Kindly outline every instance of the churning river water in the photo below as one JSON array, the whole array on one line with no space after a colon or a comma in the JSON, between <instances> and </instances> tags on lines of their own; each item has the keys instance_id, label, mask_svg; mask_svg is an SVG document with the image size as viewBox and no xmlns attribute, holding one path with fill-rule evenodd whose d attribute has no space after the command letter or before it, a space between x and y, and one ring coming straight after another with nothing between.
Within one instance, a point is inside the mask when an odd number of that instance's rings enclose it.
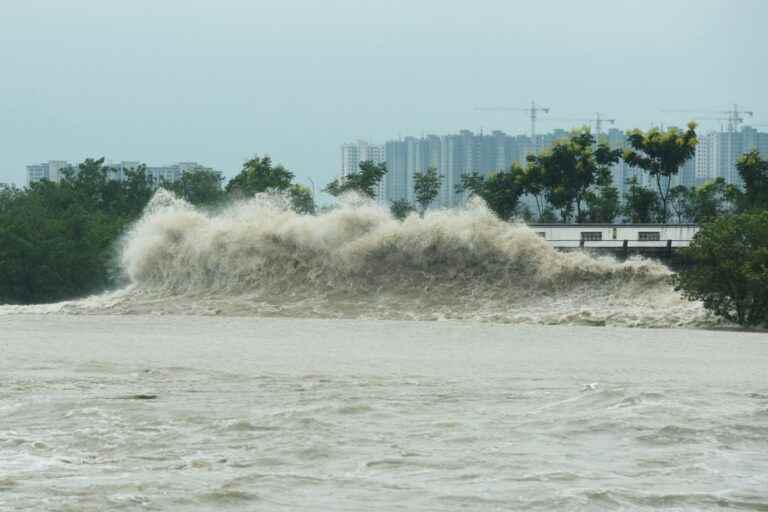
<instances>
[{"instance_id":1,"label":"churning river water","mask_svg":"<svg viewBox=\"0 0 768 512\"><path fill-rule=\"evenodd\" d=\"M726 510L768 510L768 340L765 334L702 330L566 326L500 325L462 321L437 322L124 315L12 315L0 317L0 511L41 511L169 510L178 511L260 510Z\"/></svg>"}]
</instances>

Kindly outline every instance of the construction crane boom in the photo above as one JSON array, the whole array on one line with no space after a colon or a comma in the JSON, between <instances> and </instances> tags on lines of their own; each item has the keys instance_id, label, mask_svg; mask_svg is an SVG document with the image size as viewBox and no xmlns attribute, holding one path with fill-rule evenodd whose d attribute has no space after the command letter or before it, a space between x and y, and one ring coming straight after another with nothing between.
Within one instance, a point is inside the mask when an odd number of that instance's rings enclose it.
<instances>
[{"instance_id":1,"label":"construction crane boom","mask_svg":"<svg viewBox=\"0 0 768 512\"><path fill-rule=\"evenodd\" d=\"M698 117L699 120L706 120L727 121L728 125L728 133L726 151L726 155L729 155L726 171L726 175L732 175L735 173L736 151L736 133L739 125L745 121L744 116L753 117L755 112L741 109L738 104L733 104L732 109L721 111L699 111L699 113L708 114L716 114L720 116L711 118L703 117ZM687 112L690 113L697 111L685 110L680 110L676 112ZM664 110L664 112L675 112L670 110Z\"/></svg>"},{"instance_id":2,"label":"construction crane boom","mask_svg":"<svg viewBox=\"0 0 768 512\"><path fill-rule=\"evenodd\" d=\"M519 111L528 113L530 117L531 127L531 137L533 145L534 154L538 154L538 146L536 138L536 123L540 112L549 113L550 109L549 107L543 107L532 101L530 107L526 108L508 107L504 106L488 107L476 107L475 111Z\"/></svg>"},{"instance_id":3,"label":"construction crane boom","mask_svg":"<svg viewBox=\"0 0 768 512\"><path fill-rule=\"evenodd\" d=\"M595 124L596 132L597 137L602 131L602 127L603 123L615 124L616 119L612 119L604 118L602 113L597 112L593 118L547 118L546 121L571 121L593 123Z\"/></svg>"},{"instance_id":4,"label":"construction crane boom","mask_svg":"<svg viewBox=\"0 0 768 512\"><path fill-rule=\"evenodd\" d=\"M662 112L673 113L687 113L710 114L718 114L728 116L724 118L703 118L699 117L700 120L722 120L728 122L728 128L729 132L735 132L738 128L739 125L745 121L744 116L754 117L754 112L752 111L740 109L739 105L733 104L732 109L726 110L703 110L699 111L695 110L661 110Z\"/></svg>"}]
</instances>

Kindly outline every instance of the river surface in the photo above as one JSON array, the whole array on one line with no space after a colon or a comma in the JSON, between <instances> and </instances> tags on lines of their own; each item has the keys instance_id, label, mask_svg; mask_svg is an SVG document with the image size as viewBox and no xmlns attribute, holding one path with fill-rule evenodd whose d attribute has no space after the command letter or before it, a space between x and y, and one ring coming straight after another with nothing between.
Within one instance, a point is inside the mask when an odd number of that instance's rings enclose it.
<instances>
[{"instance_id":1,"label":"river surface","mask_svg":"<svg viewBox=\"0 0 768 512\"><path fill-rule=\"evenodd\" d=\"M416 322L370 320L268 319L231 317L12 315L0 316L0 511L172 510L177 511L260 510L429 510L768 510L768 334L702 330L516 325L452 321Z\"/></svg>"}]
</instances>

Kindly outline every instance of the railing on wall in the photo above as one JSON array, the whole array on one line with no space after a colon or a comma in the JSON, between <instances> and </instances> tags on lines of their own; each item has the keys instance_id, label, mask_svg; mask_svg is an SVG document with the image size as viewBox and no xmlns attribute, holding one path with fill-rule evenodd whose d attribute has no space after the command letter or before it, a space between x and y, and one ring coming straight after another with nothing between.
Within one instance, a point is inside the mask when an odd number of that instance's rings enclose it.
<instances>
[{"instance_id":1,"label":"railing on wall","mask_svg":"<svg viewBox=\"0 0 768 512\"><path fill-rule=\"evenodd\" d=\"M639 253L672 254L675 249L688 246L698 230L698 226L688 224L554 224L529 224L530 228L554 247L563 250L584 249L625 253Z\"/></svg>"},{"instance_id":2,"label":"railing on wall","mask_svg":"<svg viewBox=\"0 0 768 512\"><path fill-rule=\"evenodd\" d=\"M566 250L573 250L584 249L600 251L607 251L626 254L633 253L651 253L672 255L675 249L677 249L689 246L691 240L675 240L671 239L654 241L634 240L625 239L621 240L606 240L596 241L567 239L569 240L547 240L554 248Z\"/></svg>"}]
</instances>

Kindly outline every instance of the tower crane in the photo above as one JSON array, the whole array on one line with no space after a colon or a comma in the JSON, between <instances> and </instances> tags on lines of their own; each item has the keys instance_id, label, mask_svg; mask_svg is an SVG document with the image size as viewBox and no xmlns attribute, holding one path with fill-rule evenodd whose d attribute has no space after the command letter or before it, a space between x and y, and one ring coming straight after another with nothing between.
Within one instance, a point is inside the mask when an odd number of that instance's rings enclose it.
<instances>
[{"instance_id":1,"label":"tower crane","mask_svg":"<svg viewBox=\"0 0 768 512\"><path fill-rule=\"evenodd\" d=\"M735 132L740 124L745 121L744 116L754 117L754 112L752 111L740 109L739 105L733 104L732 108L728 110L716 110L710 111L704 110L700 111L696 110L662 110L662 112L675 113L713 114L724 115L727 117L723 118L698 118L702 120L724 120L728 122L728 132Z\"/></svg>"},{"instance_id":2,"label":"tower crane","mask_svg":"<svg viewBox=\"0 0 768 512\"><path fill-rule=\"evenodd\" d=\"M534 153L537 153L536 128L536 123L540 112L541 113L549 113L550 108L537 105L533 100L530 107L523 108L499 106L493 107L476 107L475 111L498 111L496 112L508 111L525 112L530 116L531 128L531 137L534 148Z\"/></svg>"},{"instance_id":3,"label":"tower crane","mask_svg":"<svg viewBox=\"0 0 768 512\"><path fill-rule=\"evenodd\" d=\"M733 118L730 116L726 117L696 117L694 121L719 121L721 122L726 121L728 124L728 132L731 133L736 131L733 128ZM722 130L722 123L721 128Z\"/></svg>"},{"instance_id":4,"label":"tower crane","mask_svg":"<svg viewBox=\"0 0 768 512\"><path fill-rule=\"evenodd\" d=\"M736 133L739 125L744 122L746 116L753 117L755 112L741 109L738 104L733 104L732 108L728 110L701 111L689 110L661 110L664 112L684 112L698 114L714 114L719 117L698 117L699 120L706 120L727 121L728 125L728 136L726 140L725 154L726 164L725 168L720 170L720 174L724 176L729 183L735 179L736 173L737 148Z\"/></svg>"},{"instance_id":5,"label":"tower crane","mask_svg":"<svg viewBox=\"0 0 768 512\"><path fill-rule=\"evenodd\" d=\"M603 123L615 124L616 119L612 119L604 118L602 113L597 112L593 118L547 118L546 121L566 121L570 122L572 121L581 122L594 123L596 130L596 137L602 132L602 127Z\"/></svg>"}]
</instances>

